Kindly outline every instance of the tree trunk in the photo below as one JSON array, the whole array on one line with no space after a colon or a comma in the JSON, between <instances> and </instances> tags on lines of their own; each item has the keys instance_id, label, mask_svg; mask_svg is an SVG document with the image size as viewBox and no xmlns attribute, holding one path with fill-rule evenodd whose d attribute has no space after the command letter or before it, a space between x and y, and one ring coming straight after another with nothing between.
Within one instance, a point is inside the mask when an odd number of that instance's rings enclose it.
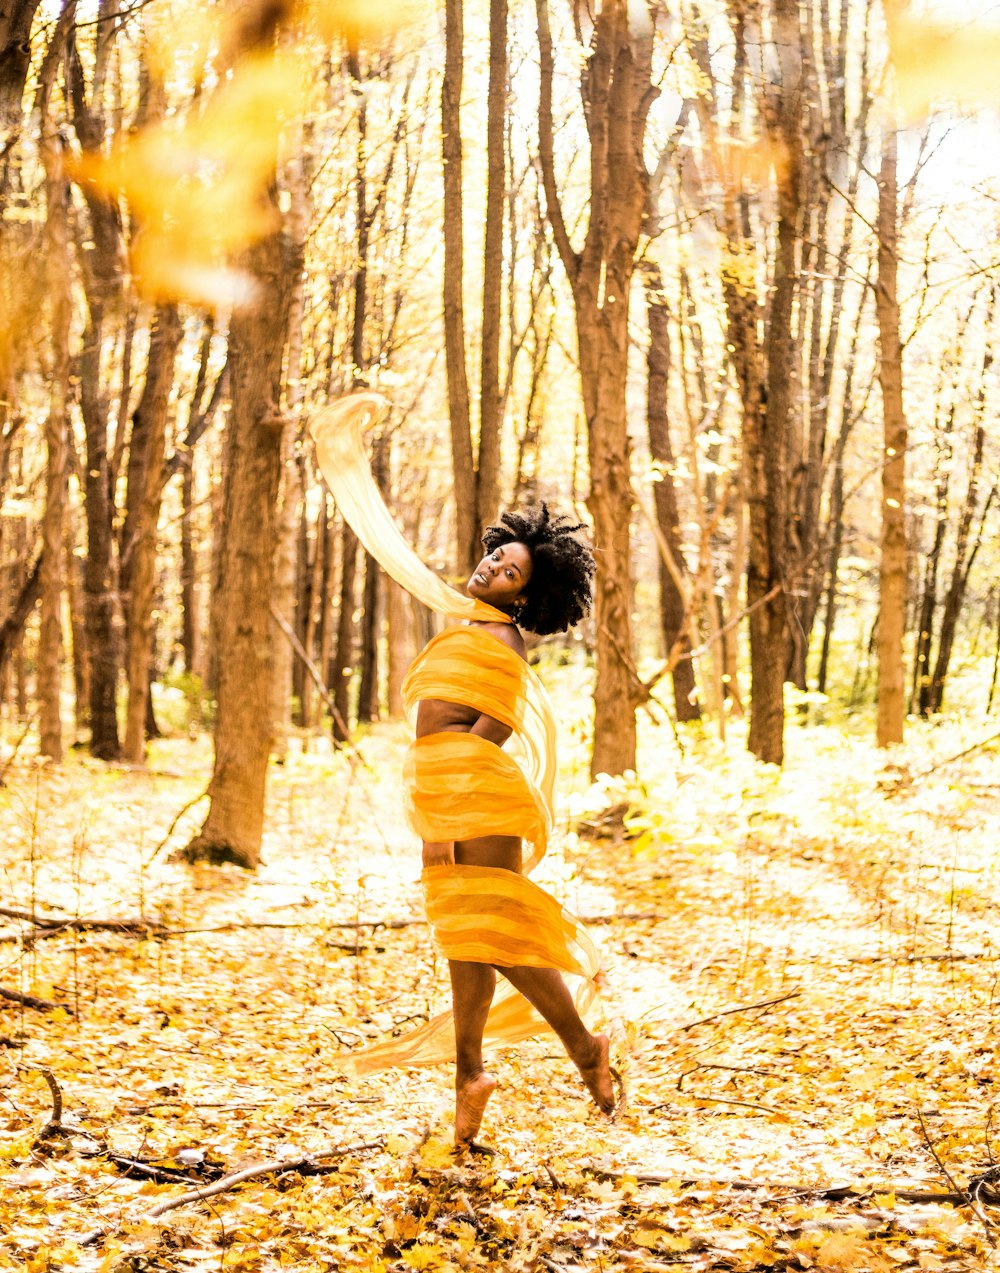
<instances>
[{"instance_id":1,"label":"tree trunk","mask_svg":"<svg viewBox=\"0 0 1000 1273\"><path fill-rule=\"evenodd\" d=\"M119 607L112 523L114 514L108 447L108 414L101 367L106 317L119 309L121 296L120 266L123 250L120 218L117 204L102 200L89 182L83 179L79 184L87 210L93 244L79 252L89 315L79 360L79 397L86 438L85 502L87 553L84 575L84 606L89 660L91 752L98 759L113 760L120 754L116 701L120 649L117 620ZM107 21L99 30L97 56L93 67L92 98L87 100L83 66L71 31L67 48L66 75L75 132L83 149L97 151L103 142L105 121L100 110L99 89L115 25Z\"/></svg>"},{"instance_id":2,"label":"tree trunk","mask_svg":"<svg viewBox=\"0 0 1000 1273\"><path fill-rule=\"evenodd\" d=\"M789 449L792 404L790 390L793 367L792 311L797 288L801 209L802 147L800 120L802 105L802 63L797 0L774 0L773 35L781 71L780 86L774 90L771 133L781 158L776 167L778 222L773 294L765 344L767 367L766 398L763 411L750 418L746 442L750 529L747 580L751 657L751 700L748 748L758 758L768 763L782 764L784 719L783 686L789 662L788 591L795 563L790 552L786 461Z\"/></svg>"},{"instance_id":3,"label":"tree trunk","mask_svg":"<svg viewBox=\"0 0 1000 1273\"><path fill-rule=\"evenodd\" d=\"M358 540L352 529L344 522L341 538L341 570L336 651L333 659L329 681L336 712L332 724L332 733L335 743L350 742L350 687L353 670L353 651L355 628L355 582L358 551Z\"/></svg>"},{"instance_id":4,"label":"tree trunk","mask_svg":"<svg viewBox=\"0 0 1000 1273\"><path fill-rule=\"evenodd\" d=\"M987 341L979 376L972 454L968 483L956 533L955 561L942 612L937 655L927 694L926 709L928 714L941 712L944 689L970 570L982 539L982 530L970 548L970 534L974 517L978 510L986 434L984 419L986 408L986 386L990 383L993 361L992 335L997 286L993 285L990 290L984 325ZM994 486L982 514L983 522L996 492Z\"/></svg>"},{"instance_id":5,"label":"tree trunk","mask_svg":"<svg viewBox=\"0 0 1000 1273\"><path fill-rule=\"evenodd\" d=\"M104 307L95 297L90 304L90 321L84 335L80 363L80 400L86 435L86 473L84 485L87 550L84 571L84 609L90 672L90 694L89 715L91 732L90 753L98 759L115 760L120 753L116 706L119 657L119 635L116 622L118 603L111 519L105 403L99 389Z\"/></svg>"},{"instance_id":6,"label":"tree trunk","mask_svg":"<svg viewBox=\"0 0 1000 1273\"><path fill-rule=\"evenodd\" d=\"M129 452L126 509L120 564L121 589L126 613L128 700L123 755L128 762L137 764L143 761L148 708L150 704L150 677L153 648L153 618L156 577L157 530L162 496L168 411L178 351L184 330L175 303L158 305L152 324L145 382L133 419Z\"/></svg>"},{"instance_id":7,"label":"tree trunk","mask_svg":"<svg viewBox=\"0 0 1000 1273\"><path fill-rule=\"evenodd\" d=\"M308 514L302 498L301 470L298 458L295 454L290 433L286 433L282 463L282 480L275 549L272 605L301 640L298 610L301 593L298 588L299 525L306 522ZM296 660L291 644L275 622L275 654L271 688L271 709L274 735L272 749L276 758L282 762L286 760L292 723L291 711Z\"/></svg>"},{"instance_id":8,"label":"tree trunk","mask_svg":"<svg viewBox=\"0 0 1000 1273\"><path fill-rule=\"evenodd\" d=\"M15 649L21 640L25 625L39 598L41 587L41 575L45 549L39 555L15 597L10 611L0 624L0 672L3 672ZM22 695L21 686L24 680L23 674L18 676L18 714L23 717L27 699Z\"/></svg>"},{"instance_id":9,"label":"tree trunk","mask_svg":"<svg viewBox=\"0 0 1000 1273\"><path fill-rule=\"evenodd\" d=\"M905 690L903 655L907 594L907 551L905 517L905 471L907 428L903 402L902 356L897 293L897 237L898 219L897 142L895 130L889 130L884 139L878 186L878 276L876 288L876 305L879 333L879 377L883 399L884 449L882 472L882 513L878 639L877 744L882 747L903 742Z\"/></svg>"},{"instance_id":10,"label":"tree trunk","mask_svg":"<svg viewBox=\"0 0 1000 1273\"><path fill-rule=\"evenodd\" d=\"M233 314L230 331L231 412L227 431L217 633L219 646L215 762L209 790L211 805L203 828L182 853L186 860L230 861L251 870L259 864L263 829L267 767L273 734L271 709L273 562L284 421L276 409L281 389L281 363L287 328L289 284L280 233L274 230L245 252L244 265L259 290L255 300ZM272 178L261 198L268 220L280 224L276 186Z\"/></svg>"},{"instance_id":11,"label":"tree trunk","mask_svg":"<svg viewBox=\"0 0 1000 1273\"><path fill-rule=\"evenodd\" d=\"M361 645L358 708L358 721L375 722L380 717L379 671L380 662L379 651L381 597L383 592L380 565L366 552L361 625ZM384 498L388 497L388 435L384 432L375 439L372 470L377 484Z\"/></svg>"},{"instance_id":12,"label":"tree trunk","mask_svg":"<svg viewBox=\"0 0 1000 1273\"><path fill-rule=\"evenodd\" d=\"M657 91L650 82L653 35L651 14L646 7L621 0L606 0L595 18L581 84L590 145L589 219L583 251L572 248L556 185L553 152L552 88L553 59L547 0L535 0L540 54L539 153L549 224L573 290L583 399L588 433L590 489L587 499L600 563L594 588L597 647L594 743L590 772L616 774L635 767L636 747L635 707L642 693L632 658L630 532L632 494L626 403L629 299L636 252L647 206L649 179L642 155L647 113Z\"/></svg>"},{"instance_id":13,"label":"tree trunk","mask_svg":"<svg viewBox=\"0 0 1000 1273\"><path fill-rule=\"evenodd\" d=\"M64 544L65 572L65 586L68 604L70 623L74 693L74 738L81 738L89 727L89 661L86 648L85 623L81 596L80 563L76 553L76 537L73 528L73 516L66 518Z\"/></svg>"},{"instance_id":14,"label":"tree trunk","mask_svg":"<svg viewBox=\"0 0 1000 1273\"><path fill-rule=\"evenodd\" d=\"M41 0L10 0L0 8L0 129L6 132L19 128L22 118L22 99L31 62L31 32L33 20Z\"/></svg>"},{"instance_id":15,"label":"tree trunk","mask_svg":"<svg viewBox=\"0 0 1000 1273\"><path fill-rule=\"evenodd\" d=\"M490 32L487 113L487 186L484 241L484 273L482 319L480 410L480 431L475 479L476 505L472 540L467 549L467 566L472 569L481 554L480 536L485 525L495 520L498 515L501 429L503 406L500 378L501 293L504 259L503 233L506 179L504 138L507 100L507 0L490 0Z\"/></svg>"},{"instance_id":16,"label":"tree trunk","mask_svg":"<svg viewBox=\"0 0 1000 1273\"><path fill-rule=\"evenodd\" d=\"M69 349L72 303L68 222L69 187L63 172L62 145L44 109L40 110L47 210L46 237L48 286L51 305L52 361L50 373L49 410L45 425L46 461L46 492L42 531L41 608L37 658L36 689L39 708L39 754L59 763L63 755L61 700L63 564L67 493L67 453L68 405L71 366Z\"/></svg>"},{"instance_id":17,"label":"tree trunk","mask_svg":"<svg viewBox=\"0 0 1000 1273\"><path fill-rule=\"evenodd\" d=\"M443 242L444 254L443 289L444 341L455 504L456 573L461 574L474 563L479 529L476 524L476 498L465 343L463 284L464 260L461 100L463 72L463 0L445 0L445 59L441 103L443 178Z\"/></svg>"},{"instance_id":18,"label":"tree trunk","mask_svg":"<svg viewBox=\"0 0 1000 1273\"><path fill-rule=\"evenodd\" d=\"M194 489L194 476L193 453L187 452L182 471L182 508L180 529L181 573L180 577L182 614L181 636L184 670L189 676L195 674L199 664L197 595L196 589L197 565L193 531Z\"/></svg>"},{"instance_id":19,"label":"tree trunk","mask_svg":"<svg viewBox=\"0 0 1000 1273\"><path fill-rule=\"evenodd\" d=\"M650 259L643 268L643 278L646 289L649 344L647 359L647 421L650 455L658 470L653 487L657 524L680 575L687 574L673 474L674 456L669 432L668 399L670 355L669 313L664 298L663 281L659 266ZM685 602L674 573L664 561L659 560L659 577L661 624L666 654L670 656L681 630L685 629L680 650L682 656L672 671L676 717L680 722L700 719L701 711L697 701L693 662L688 656L691 646Z\"/></svg>"}]
</instances>

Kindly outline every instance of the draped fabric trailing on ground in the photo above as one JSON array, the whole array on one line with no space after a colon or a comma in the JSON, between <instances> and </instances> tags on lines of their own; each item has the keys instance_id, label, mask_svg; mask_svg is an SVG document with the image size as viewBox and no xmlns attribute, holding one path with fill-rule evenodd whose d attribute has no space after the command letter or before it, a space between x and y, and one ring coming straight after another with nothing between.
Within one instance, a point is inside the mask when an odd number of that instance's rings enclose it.
<instances>
[{"instance_id":1,"label":"draped fabric trailing on ground","mask_svg":"<svg viewBox=\"0 0 1000 1273\"><path fill-rule=\"evenodd\" d=\"M421 699L441 699L468 705L505 723L513 732L510 753L475 735L450 731L424 736L411 744L404 768L405 803L412 827L422 839L446 842L499 833L523 838L523 872L528 872L542 859L552 827L556 766L554 717L545 691L529 664L484 628L456 626L434 636L411 666L403 686L404 705L412 720ZM585 1020L596 1003L600 966L597 950L580 921L525 875L502 869L456 865L427 867L422 875L427 911L438 948L447 959L511 966L555 967L566 975ZM318 463L341 512L367 550L396 582L425 604L448 618L510 622L508 615L451 588L420 561L394 524L372 475L363 443L363 430L377 421L388 405L379 394L363 393L338 401L320 413L311 424ZM454 1058L454 1024L449 1010L402 1037L336 1058L359 1075L393 1066L429 1065ZM549 1029L540 1016L508 982L499 986L485 1027L485 1046L511 1044Z\"/></svg>"}]
</instances>

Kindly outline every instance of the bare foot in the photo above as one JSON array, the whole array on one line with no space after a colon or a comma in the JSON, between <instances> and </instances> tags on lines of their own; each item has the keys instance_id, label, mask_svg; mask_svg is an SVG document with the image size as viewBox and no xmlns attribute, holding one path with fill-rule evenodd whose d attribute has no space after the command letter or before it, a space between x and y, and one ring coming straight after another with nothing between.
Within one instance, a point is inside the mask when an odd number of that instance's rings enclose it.
<instances>
[{"instance_id":1,"label":"bare foot","mask_svg":"<svg viewBox=\"0 0 1000 1273\"><path fill-rule=\"evenodd\" d=\"M472 1141L478 1131L487 1103L497 1085L495 1078L486 1072L481 1073L456 1083L455 1145L466 1145Z\"/></svg>"},{"instance_id":2,"label":"bare foot","mask_svg":"<svg viewBox=\"0 0 1000 1273\"><path fill-rule=\"evenodd\" d=\"M616 1096L609 1061L609 1039L607 1035L601 1034L594 1037L594 1046L593 1059L586 1064L577 1063L583 1080L600 1110L606 1114L613 1114L616 1108Z\"/></svg>"}]
</instances>

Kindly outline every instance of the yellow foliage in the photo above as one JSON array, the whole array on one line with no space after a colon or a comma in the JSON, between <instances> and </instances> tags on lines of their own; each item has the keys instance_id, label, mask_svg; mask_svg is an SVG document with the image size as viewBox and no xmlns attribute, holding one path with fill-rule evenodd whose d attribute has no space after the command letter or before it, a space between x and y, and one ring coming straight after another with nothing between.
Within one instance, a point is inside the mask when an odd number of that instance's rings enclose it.
<instances>
[{"instance_id":1,"label":"yellow foliage","mask_svg":"<svg viewBox=\"0 0 1000 1273\"><path fill-rule=\"evenodd\" d=\"M964 17L950 23L915 13L900 0L886 1L886 13L891 57L896 73L896 82L900 105L907 119L917 119L925 115L934 103L943 99L971 109L983 107L994 109L1000 105L1000 76L996 73L1000 59L1000 24L995 19L975 21Z\"/></svg>"},{"instance_id":2,"label":"yellow foliage","mask_svg":"<svg viewBox=\"0 0 1000 1273\"><path fill-rule=\"evenodd\" d=\"M275 167L279 134L284 124L303 106L307 79L298 56L253 57L241 64L230 81L215 93L199 115L157 123L131 137L121 137L108 155L87 154L78 162L78 174L112 199L125 195L138 217L141 227L133 247L133 268L138 286L146 295L182 297L212 306L249 300L247 279L225 265L225 256L246 246L273 229L273 210L261 195Z\"/></svg>"}]
</instances>

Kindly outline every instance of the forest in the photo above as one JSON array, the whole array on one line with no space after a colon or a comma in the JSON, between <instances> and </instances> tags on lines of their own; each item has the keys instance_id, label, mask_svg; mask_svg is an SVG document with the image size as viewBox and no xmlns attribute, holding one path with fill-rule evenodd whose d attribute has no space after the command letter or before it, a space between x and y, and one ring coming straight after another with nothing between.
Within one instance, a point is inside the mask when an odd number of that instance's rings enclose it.
<instances>
[{"instance_id":1,"label":"forest","mask_svg":"<svg viewBox=\"0 0 1000 1273\"><path fill-rule=\"evenodd\" d=\"M1000 1170L992 1146L998 1058L1000 751L1000 377L998 373L1000 18L988 0L8 0L0 3L0 1269L177 1270L781 1270L1000 1269ZM421 1023L448 1004L448 971L420 898L420 846L402 807L406 672L443 619L385 573L321 474L311 428L332 403L371 391L386 404L364 438L373 482L406 542L459 593L482 557L481 534L505 510L545 504L583 525L596 561L593 613L571 631L527 637L527 661L552 697L559 757L554 829L537 878L589 927L601 952L603 1012L627 1023L627 1109L611 1124L590 1107L551 1035L497 1053L498 1090L474 1155L451 1146L451 1076L442 1065L356 1077L344 1057Z\"/></svg>"}]
</instances>

